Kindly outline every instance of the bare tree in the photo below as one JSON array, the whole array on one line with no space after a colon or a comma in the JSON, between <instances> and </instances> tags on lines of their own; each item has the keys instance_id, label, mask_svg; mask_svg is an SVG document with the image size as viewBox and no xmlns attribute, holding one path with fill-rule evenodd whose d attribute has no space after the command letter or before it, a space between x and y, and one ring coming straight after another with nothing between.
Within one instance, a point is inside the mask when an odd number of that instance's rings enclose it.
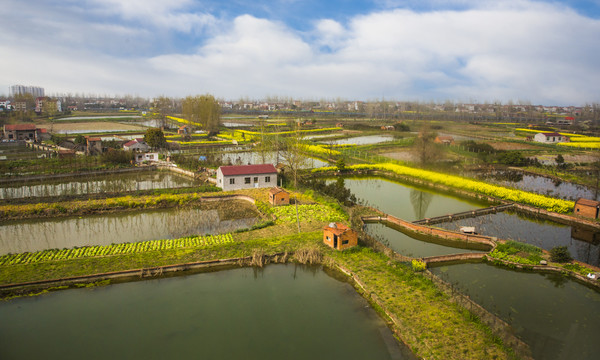
<instances>
[{"instance_id":1,"label":"bare tree","mask_svg":"<svg viewBox=\"0 0 600 360\"><path fill-rule=\"evenodd\" d=\"M217 133L219 129L220 123L221 108L220 107L214 96L207 94L208 95L194 96L188 96L183 100L182 107L183 116L192 122L197 123L203 129L207 131L209 135Z\"/></svg>"},{"instance_id":2,"label":"bare tree","mask_svg":"<svg viewBox=\"0 0 600 360\"><path fill-rule=\"evenodd\" d=\"M294 182L294 187L297 187L298 173L299 169L305 164L307 159L302 151L303 142L303 136L297 125L293 134L283 139L280 144L281 154L285 164L288 167Z\"/></svg>"}]
</instances>

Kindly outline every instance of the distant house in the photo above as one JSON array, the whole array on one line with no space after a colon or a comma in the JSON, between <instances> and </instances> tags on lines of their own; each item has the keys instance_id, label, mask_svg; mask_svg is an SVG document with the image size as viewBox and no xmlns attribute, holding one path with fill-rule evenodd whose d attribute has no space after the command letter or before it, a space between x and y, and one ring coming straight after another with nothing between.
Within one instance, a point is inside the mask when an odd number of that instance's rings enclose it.
<instances>
[{"instance_id":1,"label":"distant house","mask_svg":"<svg viewBox=\"0 0 600 360\"><path fill-rule=\"evenodd\" d=\"M188 125L184 125L178 128L178 134L183 135L191 134L192 132L192 130L190 126Z\"/></svg>"},{"instance_id":2,"label":"distant house","mask_svg":"<svg viewBox=\"0 0 600 360\"><path fill-rule=\"evenodd\" d=\"M534 137L534 141L542 143L548 143L550 144L563 142L567 142L569 141L569 137L560 134L555 132L548 132L546 133L537 133Z\"/></svg>"},{"instance_id":3,"label":"distant house","mask_svg":"<svg viewBox=\"0 0 600 360\"><path fill-rule=\"evenodd\" d=\"M277 169L271 164L260 164L258 165L222 166L217 171L217 186L221 188L225 191L252 188L259 188L270 187L277 184Z\"/></svg>"},{"instance_id":4,"label":"distant house","mask_svg":"<svg viewBox=\"0 0 600 360\"><path fill-rule=\"evenodd\" d=\"M40 129L37 129L36 124L16 124L12 125L4 125L4 134L3 139L10 141L16 141L25 140L36 141L39 137Z\"/></svg>"},{"instance_id":5,"label":"distant house","mask_svg":"<svg viewBox=\"0 0 600 360\"><path fill-rule=\"evenodd\" d=\"M574 214L577 215L590 218L597 219L599 218L600 208L600 201L591 200L582 198L579 198L575 203Z\"/></svg>"},{"instance_id":6,"label":"distant house","mask_svg":"<svg viewBox=\"0 0 600 360\"><path fill-rule=\"evenodd\" d=\"M139 164L140 163L147 161L148 162L153 162L158 161L158 153L139 153L135 154L135 162Z\"/></svg>"},{"instance_id":7,"label":"distant house","mask_svg":"<svg viewBox=\"0 0 600 360\"><path fill-rule=\"evenodd\" d=\"M358 236L356 232L347 226L341 223L331 223L324 228L323 242L327 245L334 249L339 250L343 250L358 245Z\"/></svg>"},{"instance_id":8,"label":"distant house","mask_svg":"<svg viewBox=\"0 0 600 360\"><path fill-rule=\"evenodd\" d=\"M437 136L434 141L436 143L442 144L445 145L453 145L454 143L454 138L451 136Z\"/></svg>"},{"instance_id":9,"label":"distant house","mask_svg":"<svg viewBox=\"0 0 600 360\"><path fill-rule=\"evenodd\" d=\"M290 196L289 192L288 192L283 189L279 187L274 187L276 188L271 188L269 191L269 201L273 206L284 205L289 205L290 201Z\"/></svg>"},{"instance_id":10,"label":"distant house","mask_svg":"<svg viewBox=\"0 0 600 360\"><path fill-rule=\"evenodd\" d=\"M381 130L394 131L395 129L395 127L391 125L383 125L385 126L381 126Z\"/></svg>"},{"instance_id":11,"label":"distant house","mask_svg":"<svg viewBox=\"0 0 600 360\"><path fill-rule=\"evenodd\" d=\"M86 151L86 155L94 155L101 154L102 152L102 139L99 137L94 137L86 136L86 144L87 146Z\"/></svg>"},{"instance_id":12,"label":"distant house","mask_svg":"<svg viewBox=\"0 0 600 360\"><path fill-rule=\"evenodd\" d=\"M344 124L340 122L338 122L337 124L336 122L336 127L341 128L345 127L344 126Z\"/></svg>"},{"instance_id":13,"label":"distant house","mask_svg":"<svg viewBox=\"0 0 600 360\"><path fill-rule=\"evenodd\" d=\"M124 150L129 151L142 152L146 152L150 150L150 146L146 144L143 138L137 138L128 142L123 145Z\"/></svg>"}]
</instances>

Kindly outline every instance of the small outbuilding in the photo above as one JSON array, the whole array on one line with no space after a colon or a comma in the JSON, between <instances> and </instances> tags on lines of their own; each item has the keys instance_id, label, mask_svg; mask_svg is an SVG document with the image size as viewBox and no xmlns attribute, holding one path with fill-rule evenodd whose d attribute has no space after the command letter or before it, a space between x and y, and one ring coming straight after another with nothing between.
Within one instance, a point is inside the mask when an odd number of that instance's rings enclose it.
<instances>
[{"instance_id":1,"label":"small outbuilding","mask_svg":"<svg viewBox=\"0 0 600 360\"><path fill-rule=\"evenodd\" d=\"M591 200L589 199L579 198L575 203L574 214L577 215L590 218L597 219L599 218L600 208L600 201Z\"/></svg>"},{"instance_id":2,"label":"small outbuilding","mask_svg":"<svg viewBox=\"0 0 600 360\"><path fill-rule=\"evenodd\" d=\"M455 142L453 137L451 136L437 136L434 141L436 143L442 144L445 145L453 145L454 143Z\"/></svg>"},{"instance_id":3,"label":"small outbuilding","mask_svg":"<svg viewBox=\"0 0 600 360\"><path fill-rule=\"evenodd\" d=\"M328 226L324 227L324 233L323 242L328 246L334 249L338 250L342 250L356 246L358 243L358 236L356 232L347 226L341 223L330 223Z\"/></svg>"},{"instance_id":4,"label":"small outbuilding","mask_svg":"<svg viewBox=\"0 0 600 360\"><path fill-rule=\"evenodd\" d=\"M285 190L279 187L274 187L269 190L269 201L273 206L284 205L289 205L290 201L290 193Z\"/></svg>"}]
</instances>

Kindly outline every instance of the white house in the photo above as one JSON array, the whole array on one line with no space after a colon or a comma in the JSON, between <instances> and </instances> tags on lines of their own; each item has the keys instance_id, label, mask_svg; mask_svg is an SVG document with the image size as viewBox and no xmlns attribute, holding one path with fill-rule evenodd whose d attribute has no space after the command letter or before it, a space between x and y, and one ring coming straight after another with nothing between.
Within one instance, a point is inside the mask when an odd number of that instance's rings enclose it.
<instances>
[{"instance_id":1,"label":"white house","mask_svg":"<svg viewBox=\"0 0 600 360\"><path fill-rule=\"evenodd\" d=\"M570 141L568 137L555 132L551 132L553 133L537 133L534 137L534 141L542 143L548 143L550 144L564 142Z\"/></svg>"},{"instance_id":2,"label":"white house","mask_svg":"<svg viewBox=\"0 0 600 360\"><path fill-rule=\"evenodd\" d=\"M217 172L217 186L223 189L224 191L235 190L250 188L257 188L272 187L277 184L277 169L271 164L260 164L256 165L226 166L220 166Z\"/></svg>"},{"instance_id":3,"label":"white house","mask_svg":"<svg viewBox=\"0 0 600 360\"><path fill-rule=\"evenodd\" d=\"M149 145L146 144L143 138L137 138L128 142L123 145L124 150L128 151L145 152L149 151L150 149Z\"/></svg>"},{"instance_id":4,"label":"white house","mask_svg":"<svg viewBox=\"0 0 600 360\"><path fill-rule=\"evenodd\" d=\"M135 162L139 164L145 161L152 162L158 161L159 160L158 155L158 153L139 153L135 154Z\"/></svg>"}]
</instances>

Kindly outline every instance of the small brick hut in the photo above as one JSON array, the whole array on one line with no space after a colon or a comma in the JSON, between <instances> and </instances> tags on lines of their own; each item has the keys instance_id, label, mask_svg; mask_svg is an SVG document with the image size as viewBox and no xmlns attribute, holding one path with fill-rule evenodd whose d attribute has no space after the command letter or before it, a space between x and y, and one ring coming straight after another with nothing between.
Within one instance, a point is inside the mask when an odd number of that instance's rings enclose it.
<instances>
[{"instance_id":1,"label":"small brick hut","mask_svg":"<svg viewBox=\"0 0 600 360\"><path fill-rule=\"evenodd\" d=\"M343 224L339 223L330 223L328 226L324 227L324 233L323 242L327 245L334 249L338 250L342 250L356 246L358 243L358 236L356 232L350 228Z\"/></svg>"},{"instance_id":2,"label":"small brick hut","mask_svg":"<svg viewBox=\"0 0 600 360\"><path fill-rule=\"evenodd\" d=\"M579 198L575 203L574 214L577 215L590 218L597 219L599 218L600 206L600 201L591 200L582 198Z\"/></svg>"},{"instance_id":3,"label":"small brick hut","mask_svg":"<svg viewBox=\"0 0 600 360\"><path fill-rule=\"evenodd\" d=\"M274 187L269 190L269 201L273 206L284 205L289 205L290 203L290 194L286 191L283 189L279 187Z\"/></svg>"}]
</instances>

